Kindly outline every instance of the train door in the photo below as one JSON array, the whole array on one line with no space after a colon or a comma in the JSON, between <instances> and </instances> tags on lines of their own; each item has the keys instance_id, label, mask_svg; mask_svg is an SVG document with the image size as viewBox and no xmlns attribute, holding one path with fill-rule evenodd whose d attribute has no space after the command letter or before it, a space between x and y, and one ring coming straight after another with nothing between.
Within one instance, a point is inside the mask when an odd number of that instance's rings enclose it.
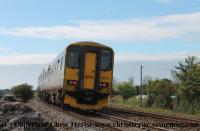
<instances>
[{"instance_id":1,"label":"train door","mask_svg":"<svg viewBox=\"0 0 200 131\"><path fill-rule=\"evenodd\" d=\"M91 89L95 89L96 71L96 68L97 64L96 66L97 60L97 53L93 52L86 52L85 55L84 73L83 88L93 90Z\"/></svg>"}]
</instances>

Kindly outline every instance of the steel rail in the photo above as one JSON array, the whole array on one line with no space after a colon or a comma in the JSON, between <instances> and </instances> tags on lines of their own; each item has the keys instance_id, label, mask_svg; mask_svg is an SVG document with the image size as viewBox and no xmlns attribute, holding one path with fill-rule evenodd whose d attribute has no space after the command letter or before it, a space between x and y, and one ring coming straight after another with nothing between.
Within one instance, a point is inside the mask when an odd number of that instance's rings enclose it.
<instances>
[{"instance_id":1,"label":"steel rail","mask_svg":"<svg viewBox=\"0 0 200 131\"><path fill-rule=\"evenodd\" d=\"M97 114L101 115L102 116L111 120L116 121L128 123L133 123L139 125L143 124L142 123L130 120L129 120L122 118L110 115L102 113L97 112ZM141 127L145 129L146 128L150 128L156 131L169 131L169 129L161 128L162 127L157 127L150 125L147 126L149 127Z\"/></svg>"},{"instance_id":2,"label":"steel rail","mask_svg":"<svg viewBox=\"0 0 200 131\"><path fill-rule=\"evenodd\" d=\"M150 117L154 118L167 120L169 121L184 122L196 123L200 123L200 120L196 119L188 118L184 117L180 117L168 115L160 114L156 113L152 113L139 111L129 109L125 109L117 107L105 107L107 108L103 108L109 110L118 111L124 113L129 113L130 115L133 114L144 116Z\"/></svg>"}]
</instances>

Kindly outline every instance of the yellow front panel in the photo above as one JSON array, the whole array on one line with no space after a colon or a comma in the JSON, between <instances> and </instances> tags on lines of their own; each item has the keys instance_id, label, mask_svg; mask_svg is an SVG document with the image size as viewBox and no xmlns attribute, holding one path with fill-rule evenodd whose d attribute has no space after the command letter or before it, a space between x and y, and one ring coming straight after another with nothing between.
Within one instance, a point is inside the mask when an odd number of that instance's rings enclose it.
<instances>
[{"instance_id":1,"label":"yellow front panel","mask_svg":"<svg viewBox=\"0 0 200 131\"><path fill-rule=\"evenodd\" d=\"M84 88L87 89L94 89L95 85L95 80L96 64L96 53L87 52L85 57L85 61L84 76Z\"/></svg>"},{"instance_id":2,"label":"yellow front panel","mask_svg":"<svg viewBox=\"0 0 200 131\"><path fill-rule=\"evenodd\" d=\"M65 70L66 74L65 72L66 75L65 75L64 90L67 91L75 91L76 89L73 85L69 85L67 84L67 80L77 80L78 82L79 78L79 69L67 68L66 66L66 72Z\"/></svg>"},{"instance_id":3,"label":"yellow front panel","mask_svg":"<svg viewBox=\"0 0 200 131\"><path fill-rule=\"evenodd\" d=\"M78 80L79 78L79 69L67 68L66 69L66 79L71 80Z\"/></svg>"},{"instance_id":4,"label":"yellow front panel","mask_svg":"<svg viewBox=\"0 0 200 131\"><path fill-rule=\"evenodd\" d=\"M104 82L108 83L108 87L106 88L101 89L99 92L102 93L110 93L111 89L112 77L112 70L108 71L101 71L100 74L100 82Z\"/></svg>"}]
</instances>

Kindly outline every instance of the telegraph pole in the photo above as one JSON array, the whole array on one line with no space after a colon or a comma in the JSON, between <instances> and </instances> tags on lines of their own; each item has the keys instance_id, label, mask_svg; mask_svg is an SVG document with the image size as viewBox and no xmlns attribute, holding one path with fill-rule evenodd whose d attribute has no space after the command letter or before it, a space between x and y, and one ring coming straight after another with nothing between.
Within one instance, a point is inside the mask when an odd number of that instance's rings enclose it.
<instances>
[{"instance_id":1,"label":"telegraph pole","mask_svg":"<svg viewBox=\"0 0 200 131\"><path fill-rule=\"evenodd\" d=\"M143 87L142 76L142 72L143 66L141 64L141 73L140 77L141 75L140 82L140 96L141 108L143 105L143 101L142 103L143 99L142 96L143 98Z\"/></svg>"}]
</instances>

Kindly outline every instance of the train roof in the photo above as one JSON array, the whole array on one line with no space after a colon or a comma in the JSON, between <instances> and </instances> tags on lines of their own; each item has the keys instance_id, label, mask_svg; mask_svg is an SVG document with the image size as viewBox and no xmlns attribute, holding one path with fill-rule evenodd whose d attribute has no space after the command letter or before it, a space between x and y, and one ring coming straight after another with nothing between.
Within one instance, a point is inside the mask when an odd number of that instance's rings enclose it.
<instances>
[{"instance_id":1,"label":"train roof","mask_svg":"<svg viewBox=\"0 0 200 131\"><path fill-rule=\"evenodd\" d=\"M91 41L82 41L78 42L75 42L68 45L67 47L71 45L84 45L82 46L86 45L84 46L88 45L93 46L95 45L96 46L110 48L108 49L114 50L112 48L106 45L95 42Z\"/></svg>"},{"instance_id":2,"label":"train roof","mask_svg":"<svg viewBox=\"0 0 200 131\"><path fill-rule=\"evenodd\" d=\"M109 49L113 51L111 52L114 52L112 48L103 44L97 43L98 42L86 41L81 41L77 42L71 43L65 48L65 50L63 51L57 56L52 60L52 62L48 63L50 64L45 65L43 69L41 69L45 71L48 70L49 66L51 66L53 62L54 62L55 62L60 55L64 53L65 53L66 49L70 46L73 45L80 45L85 46L89 45L90 46L95 46L93 45L100 47L109 48Z\"/></svg>"}]
</instances>

